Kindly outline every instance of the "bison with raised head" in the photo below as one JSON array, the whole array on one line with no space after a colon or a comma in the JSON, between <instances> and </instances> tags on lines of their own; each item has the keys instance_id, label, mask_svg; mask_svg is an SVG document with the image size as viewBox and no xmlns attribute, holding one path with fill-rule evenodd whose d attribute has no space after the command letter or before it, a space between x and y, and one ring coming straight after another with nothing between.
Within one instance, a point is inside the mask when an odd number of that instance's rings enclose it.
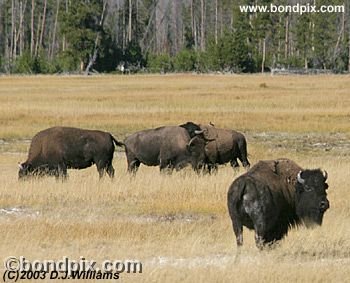
<instances>
[{"instance_id":1,"label":"bison with raised head","mask_svg":"<svg viewBox=\"0 0 350 283\"><path fill-rule=\"evenodd\" d=\"M265 245L281 239L286 235L290 227L304 223L308 227L315 225L321 225L325 211L329 208L329 204L326 191L328 187L327 181L327 173L319 169L311 170L305 170L289 159L279 159L275 160L260 161L247 172L239 177L233 182L228 191L228 208L236 238L237 246L243 245L243 226L255 230L255 239L257 247L261 248Z\"/></svg>"},{"instance_id":2,"label":"bison with raised head","mask_svg":"<svg viewBox=\"0 0 350 283\"><path fill-rule=\"evenodd\" d=\"M128 166L128 171L135 174L141 164L144 164L148 166L160 166L160 170L170 169L171 171L174 169L178 170L189 164L197 171L204 159L204 149L205 141L201 138L195 135L192 139L184 128L176 126L165 126L154 129L150 129L137 132L126 138L124 142Z\"/></svg>"},{"instance_id":3,"label":"bison with raised head","mask_svg":"<svg viewBox=\"0 0 350 283\"><path fill-rule=\"evenodd\" d=\"M114 169L112 165L112 161L115 149L114 144L121 147L123 144L117 141L110 133L94 130L89 130L67 127L53 127L44 130L36 134L32 139L27 160L23 163L19 164L19 179L28 176L34 176L53 175L57 178L61 177L63 178L67 177L67 169L84 169L95 163L100 177L101 178L106 171L110 177L114 177Z\"/></svg>"},{"instance_id":4,"label":"bison with raised head","mask_svg":"<svg viewBox=\"0 0 350 283\"><path fill-rule=\"evenodd\" d=\"M245 136L241 133L233 130L217 128L211 123L207 125L198 124L198 125L192 122L187 122L187 123L180 125L188 131L190 135L202 135L206 142L205 149L205 157L206 155L205 163L209 172L213 169L216 170L218 164L224 164L230 162L231 166L235 168L239 166L237 158L242 162L243 167L249 168L250 164L247 157L247 144Z\"/></svg>"}]
</instances>

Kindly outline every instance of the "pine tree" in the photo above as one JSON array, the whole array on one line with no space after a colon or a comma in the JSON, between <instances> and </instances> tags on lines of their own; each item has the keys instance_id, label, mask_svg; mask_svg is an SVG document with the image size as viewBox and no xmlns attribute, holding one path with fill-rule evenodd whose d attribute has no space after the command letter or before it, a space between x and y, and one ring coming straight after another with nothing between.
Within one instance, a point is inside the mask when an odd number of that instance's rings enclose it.
<instances>
[{"instance_id":1,"label":"pine tree","mask_svg":"<svg viewBox=\"0 0 350 283\"><path fill-rule=\"evenodd\" d=\"M90 57L94 51L96 37L98 32L101 32L100 19L103 8L103 1L99 0L94 0L87 3L80 1L72 1L69 7L68 13L64 13L61 18L61 31L64 35L67 41L67 49L65 52L80 62L80 71L83 71L89 61Z\"/></svg>"}]
</instances>

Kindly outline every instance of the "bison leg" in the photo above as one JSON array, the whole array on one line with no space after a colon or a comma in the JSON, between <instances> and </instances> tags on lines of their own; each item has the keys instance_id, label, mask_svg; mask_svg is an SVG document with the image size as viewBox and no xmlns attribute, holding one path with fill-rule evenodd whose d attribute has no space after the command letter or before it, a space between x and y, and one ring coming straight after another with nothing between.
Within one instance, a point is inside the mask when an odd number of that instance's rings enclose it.
<instances>
[{"instance_id":1,"label":"bison leg","mask_svg":"<svg viewBox=\"0 0 350 283\"><path fill-rule=\"evenodd\" d=\"M110 163L107 168L106 171L110 178L114 178L115 171L111 163Z\"/></svg>"},{"instance_id":2,"label":"bison leg","mask_svg":"<svg viewBox=\"0 0 350 283\"><path fill-rule=\"evenodd\" d=\"M135 175L140 165L140 161L136 159L131 161L128 160L128 172L133 174L134 175Z\"/></svg>"},{"instance_id":3,"label":"bison leg","mask_svg":"<svg viewBox=\"0 0 350 283\"><path fill-rule=\"evenodd\" d=\"M250 164L247 158L245 157L246 158L239 157L239 159L241 162L244 168L249 169L250 165Z\"/></svg>"},{"instance_id":4,"label":"bison leg","mask_svg":"<svg viewBox=\"0 0 350 283\"><path fill-rule=\"evenodd\" d=\"M254 207L256 208L251 210L250 216L254 224L255 238L255 242L258 249L263 249L266 243L267 242L265 237L266 231L266 225L264 219L264 214L263 210L259 207Z\"/></svg>"},{"instance_id":5,"label":"bison leg","mask_svg":"<svg viewBox=\"0 0 350 283\"><path fill-rule=\"evenodd\" d=\"M96 162L96 165L99 175L100 180L104 175L109 165L107 165L105 161L98 161L100 162Z\"/></svg>"},{"instance_id":6,"label":"bison leg","mask_svg":"<svg viewBox=\"0 0 350 283\"><path fill-rule=\"evenodd\" d=\"M238 218L235 218L235 220L232 220L232 224L234 232L236 237L236 241L237 247L239 247L243 245L243 226L240 222Z\"/></svg>"},{"instance_id":7,"label":"bison leg","mask_svg":"<svg viewBox=\"0 0 350 283\"><path fill-rule=\"evenodd\" d=\"M214 173L215 175L218 171L218 166L216 164L212 163L208 163L207 166L208 173L210 174Z\"/></svg>"},{"instance_id":8,"label":"bison leg","mask_svg":"<svg viewBox=\"0 0 350 283\"><path fill-rule=\"evenodd\" d=\"M63 162L61 165L60 163L54 173L56 180L59 180L61 178L62 181L66 180L68 176L67 173L67 168L65 164Z\"/></svg>"},{"instance_id":9,"label":"bison leg","mask_svg":"<svg viewBox=\"0 0 350 283\"><path fill-rule=\"evenodd\" d=\"M100 180L102 177L103 179L103 177L105 173L105 168L99 168L97 169L98 171Z\"/></svg>"},{"instance_id":10,"label":"bison leg","mask_svg":"<svg viewBox=\"0 0 350 283\"><path fill-rule=\"evenodd\" d=\"M172 173L172 172L174 168L173 162L172 162L169 160L161 159L160 162L160 170L161 172Z\"/></svg>"},{"instance_id":11,"label":"bison leg","mask_svg":"<svg viewBox=\"0 0 350 283\"><path fill-rule=\"evenodd\" d=\"M243 245L243 226L241 222L240 221L238 216L231 216L232 220L233 231L234 231L236 237L236 241L237 247L239 247Z\"/></svg>"},{"instance_id":12,"label":"bison leg","mask_svg":"<svg viewBox=\"0 0 350 283\"><path fill-rule=\"evenodd\" d=\"M255 235L255 241L257 248L261 250L263 249L265 245L265 241L263 237L264 236L258 235L260 234L256 232Z\"/></svg>"},{"instance_id":13,"label":"bison leg","mask_svg":"<svg viewBox=\"0 0 350 283\"><path fill-rule=\"evenodd\" d=\"M233 158L230 163L231 165L234 169L239 167L239 164L236 158Z\"/></svg>"},{"instance_id":14,"label":"bison leg","mask_svg":"<svg viewBox=\"0 0 350 283\"><path fill-rule=\"evenodd\" d=\"M243 225L241 221L240 215L237 206L238 206L237 199L234 199L232 195L229 195L228 198L228 208L230 216L232 223L233 230L236 237L236 241L237 247L239 247L243 245Z\"/></svg>"},{"instance_id":15,"label":"bison leg","mask_svg":"<svg viewBox=\"0 0 350 283\"><path fill-rule=\"evenodd\" d=\"M175 165L175 170L178 171L182 170L184 168L188 165L188 162L180 162Z\"/></svg>"}]
</instances>

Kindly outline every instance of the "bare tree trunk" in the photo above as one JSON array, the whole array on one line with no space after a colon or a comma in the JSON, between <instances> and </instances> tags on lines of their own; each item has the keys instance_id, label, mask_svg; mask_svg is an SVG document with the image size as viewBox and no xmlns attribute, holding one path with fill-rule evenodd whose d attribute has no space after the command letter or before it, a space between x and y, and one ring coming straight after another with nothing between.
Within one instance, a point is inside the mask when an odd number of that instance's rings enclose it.
<instances>
[{"instance_id":1,"label":"bare tree trunk","mask_svg":"<svg viewBox=\"0 0 350 283\"><path fill-rule=\"evenodd\" d=\"M17 43L18 41L19 49L19 55L21 56L23 52L24 48L24 30L23 25L24 19L24 15L26 8L27 0L25 0L24 4L23 6L23 1L21 0L19 9L20 9L19 15L20 19L18 31L16 31L15 44L15 45L14 49L17 50ZM16 57L16 54L15 55Z\"/></svg>"},{"instance_id":2,"label":"bare tree trunk","mask_svg":"<svg viewBox=\"0 0 350 283\"><path fill-rule=\"evenodd\" d=\"M122 47L123 51L125 50L126 46L126 21L125 10L125 6L122 9L122 13L123 25L122 23L123 28L122 41ZM125 5L125 3L123 4Z\"/></svg>"},{"instance_id":3,"label":"bare tree trunk","mask_svg":"<svg viewBox=\"0 0 350 283\"><path fill-rule=\"evenodd\" d=\"M152 40L146 45L145 42L148 35L151 29L152 23L156 22L156 20L153 20L156 16L157 2L159 1L155 1L154 4L151 15L150 15L149 19L148 24L143 35L143 38L141 39L140 44L143 50L147 52L148 49L150 48ZM153 34L152 39L153 39L157 36Z\"/></svg>"},{"instance_id":4,"label":"bare tree trunk","mask_svg":"<svg viewBox=\"0 0 350 283\"><path fill-rule=\"evenodd\" d=\"M26 9L27 4L27 0L26 0L23 6L22 7L21 12L20 29L21 30L20 37L20 56L24 55L23 54L24 47L25 41L24 24L24 16Z\"/></svg>"},{"instance_id":5,"label":"bare tree trunk","mask_svg":"<svg viewBox=\"0 0 350 283\"><path fill-rule=\"evenodd\" d=\"M132 36L132 0L129 0L129 12L128 27L128 42L131 42Z\"/></svg>"},{"instance_id":6,"label":"bare tree trunk","mask_svg":"<svg viewBox=\"0 0 350 283\"><path fill-rule=\"evenodd\" d=\"M14 0L12 0L11 3L11 33L10 46L10 50L9 57L10 55L10 60L12 63L14 49L15 33L15 9L14 4L15 6Z\"/></svg>"},{"instance_id":7,"label":"bare tree trunk","mask_svg":"<svg viewBox=\"0 0 350 283\"><path fill-rule=\"evenodd\" d=\"M14 32L13 36L14 38L12 54L12 60L14 61L16 60L17 50L17 39L16 41L17 35L17 31L16 24L14 28Z\"/></svg>"},{"instance_id":8,"label":"bare tree trunk","mask_svg":"<svg viewBox=\"0 0 350 283\"><path fill-rule=\"evenodd\" d=\"M34 56L36 57L38 54L39 42L40 34L41 18L41 13L39 13L38 21L37 25L36 40L35 47L35 51Z\"/></svg>"},{"instance_id":9,"label":"bare tree trunk","mask_svg":"<svg viewBox=\"0 0 350 283\"><path fill-rule=\"evenodd\" d=\"M94 47L94 50L92 56L90 53L90 59L88 64L85 70L85 75L88 75L91 68L94 64L96 60L98 52L99 46L101 39L101 34L99 31L96 36ZM105 14L107 3L107 1L104 1L101 15L99 24L100 28L101 31L104 23L105 15Z\"/></svg>"},{"instance_id":10,"label":"bare tree trunk","mask_svg":"<svg viewBox=\"0 0 350 283\"><path fill-rule=\"evenodd\" d=\"M261 68L261 72L264 73L265 66L266 54L266 36L263 40L263 45L262 56L263 54Z\"/></svg>"},{"instance_id":11,"label":"bare tree trunk","mask_svg":"<svg viewBox=\"0 0 350 283\"><path fill-rule=\"evenodd\" d=\"M191 0L191 5L190 3L191 7L191 24L192 38L194 38L194 29L195 29L194 25L194 21L193 6L193 0Z\"/></svg>"},{"instance_id":12,"label":"bare tree trunk","mask_svg":"<svg viewBox=\"0 0 350 283\"><path fill-rule=\"evenodd\" d=\"M40 51L41 48L43 43L43 38L45 30L46 16L47 0L45 0L44 3L43 13L41 29L39 43L38 47L38 51Z\"/></svg>"},{"instance_id":13,"label":"bare tree trunk","mask_svg":"<svg viewBox=\"0 0 350 283\"><path fill-rule=\"evenodd\" d=\"M67 46L66 38L64 34L62 40L62 51L65 51ZM65 10L66 14L67 14L69 10L69 6L68 3L69 5L68 1L70 0L66 0L65 3Z\"/></svg>"},{"instance_id":14,"label":"bare tree trunk","mask_svg":"<svg viewBox=\"0 0 350 283\"><path fill-rule=\"evenodd\" d=\"M34 18L35 6L35 2L36 1L32 0L31 9L31 37L30 52L32 58L34 51Z\"/></svg>"},{"instance_id":15,"label":"bare tree trunk","mask_svg":"<svg viewBox=\"0 0 350 283\"><path fill-rule=\"evenodd\" d=\"M17 36L19 44L19 54L21 57L22 53L22 39L23 41L22 35L23 19L23 4L22 0L20 2L20 10L19 8L20 14L20 19L18 31L18 36Z\"/></svg>"},{"instance_id":16,"label":"bare tree trunk","mask_svg":"<svg viewBox=\"0 0 350 283\"><path fill-rule=\"evenodd\" d=\"M167 27L168 27L164 22L166 19L168 10L170 3L170 1L158 1L156 11L155 23L156 43L156 50L158 54L164 53L168 51L167 32Z\"/></svg>"},{"instance_id":17,"label":"bare tree trunk","mask_svg":"<svg viewBox=\"0 0 350 283\"><path fill-rule=\"evenodd\" d=\"M136 0L135 6L136 4L135 11L135 19L134 30L136 31L134 37L138 42L139 38L139 34L138 30L139 26L139 0Z\"/></svg>"},{"instance_id":18,"label":"bare tree trunk","mask_svg":"<svg viewBox=\"0 0 350 283\"><path fill-rule=\"evenodd\" d=\"M55 51L56 35L57 28L58 16L59 12L60 0L57 0L56 4L57 4L56 8L56 12L54 26L52 42L51 52L50 56L51 60L53 59L54 51Z\"/></svg>"},{"instance_id":19,"label":"bare tree trunk","mask_svg":"<svg viewBox=\"0 0 350 283\"><path fill-rule=\"evenodd\" d=\"M288 58L289 44L289 15L287 14L285 21L285 52L284 56L285 60Z\"/></svg>"},{"instance_id":20,"label":"bare tree trunk","mask_svg":"<svg viewBox=\"0 0 350 283\"><path fill-rule=\"evenodd\" d=\"M171 51L172 55L177 54L177 53L179 50L179 42L180 44L179 35L181 31L181 30L178 25L178 22L181 17L179 13L177 1L172 1L171 6L172 4L171 10L172 8L171 17L172 25L171 34L173 43L172 45L172 49Z\"/></svg>"},{"instance_id":21,"label":"bare tree trunk","mask_svg":"<svg viewBox=\"0 0 350 283\"><path fill-rule=\"evenodd\" d=\"M334 50L333 56L333 60L335 61L338 53L339 46L344 34L345 24L345 13L343 13L342 20L341 29L340 29L336 44Z\"/></svg>"},{"instance_id":22,"label":"bare tree trunk","mask_svg":"<svg viewBox=\"0 0 350 283\"><path fill-rule=\"evenodd\" d=\"M281 35L282 37L281 32L282 34L281 29L282 28L277 29L279 30L278 41L277 59L278 62L280 62L281 48L282 45L281 40ZM282 17L280 14L279 19L279 24L283 23L282 22Z\"/></svg>"},{"instance_id":23,"label":"bare tree trunk","mask_svg":"<svg viewBox=\"0 0 350 283\"><path fill-rule=\"evenodd\" d=\"M312 16L311 27L311 49L313 53L315 50L314 42L315 34L315 26L314 19ZM314 7L316 4L316 0L314 0L313 3Z\"/></svg>"},{"instance_id":24,"label":"bare tree trunk","mask_svg":"<svg viewBox=\"0 0 350 283\"><path fill-rule=\"evenodd\" d=\"M201 50L204 51L205 49L205 3L204 1L206 0L201 0Z\"/></svg>"},{"instance_id":25,"label":"bare tree trunk","mask_svg":"<svg viewBox=\"0 0 350 283\"><path fill-rule=\"evenodd\" d=\"M191 0L190 6L191 10L191 25L192 37L194 41L195 47L196 51L197 49L197 40L196 23L194 11L194 0Z\"/></svg>"},{"instance_id":26,"label":"bare tree trunk","mask_svg":"<svg viewBox=\"0 0 350 283\"><path fill-rule=\"evenodd\" d=\"M198 50L198 44L199 46L198 38L198 34L197 25L196 18L194 18L194 36L195 50Z\"/></svg>"},{"instance_id":27,"label":"bare tree trunk","mask_svg":"<svg viewBox=\"0 0 350 283\"><path fill-rule=\"evenodd\" d=\"M224 36L223 35L223 3L221 3L220 8L220 37Z\"/></svg>"},{"instance_id":28,"label":"bare tree trunk","mask_svg":"<svg viewBox=\"0 0 350 283\"><path fill-rule=\"evenodd\" d=\"M219 43L218 42L218 0L215 0L215 44Z\"/></svg>"},{"instance_id":29,"label":"bare tree trunk","mask_svg":"<svg viewBox=\"0 0 350 283\"><path fill-rule=\"evenodd\" d=\"M306 71L308 68L308 60L306 55L305 54L304 61L304 67Z\"/></svg>"}]
</instances>

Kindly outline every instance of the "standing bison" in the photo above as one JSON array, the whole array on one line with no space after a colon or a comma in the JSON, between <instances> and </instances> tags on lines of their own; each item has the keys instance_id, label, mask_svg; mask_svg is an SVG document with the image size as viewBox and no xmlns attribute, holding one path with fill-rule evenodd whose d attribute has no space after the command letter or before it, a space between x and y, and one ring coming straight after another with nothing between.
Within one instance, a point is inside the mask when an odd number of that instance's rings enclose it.
<instances>
[{"instance_id":1,"label":"standing bison","mask_svg":"<svg viewBox=\"0 0 350 283\"><path fill-rule=\"evenodd\" d=\"M172 170L174 169L178 170L184 167L188 164L191 164L194 170L197 170L204 158L204 149L205 141L199 137L195 136L191 139L189 134L184 128L176 126L165 126L154 129L150 129L137 132L126 138L124 142L128 166L128 171L135 174L141 163L150 166L160 166L160 170L168 169Z\"/></svg>"},{"instance_id":2,"label":"standing bison","mask_svg":"<svg viewBox=\"0 0 350 283\"><path fill-rule=\"evenodd\" d=\"M115 147L113 145L122 146L122 143L118 142L110 133L94 130L86 130L77 128L65 127L52 127L37 133L33 138L31 143L27 160L23 163L19 164L19 179L27 176L31 176L53 175L57 178L62 177L67 177L67 169L71 168L76 169L84 169L95 163L100 177L101 178L106 171L110 177L114 177L114 169L112 165L112 161Z\"/></svg>"},{"instance_id":3,"label":"standing bison","mask_svg":"<svg viewBox=\"0 0 350 283\"><path fill-rule=\"evenodd\" d=\"M233 130L217 128L212 124L206 125L197 125L192 122L186 122L188 123L180 125L180 126L185 128L190 134L197 135L201 134L206 141L205 150L206 161L205 162L210 173L212 169L217 169L217 164L224 164L229 162L233 168L240 166L238 165L237 158L242 162L243 167L249 168L250 164L247 157L247 143L244 135L239 132Z\"/></svg>"},{"instance_id":4,"label":"standing bison","mask_svg":"<svg viewBox=\"0 0 350 283\"><path fill-rule=\"evenodd\" d=\"M258 248L262 248L265 244L269 244L281 239L286 235L290 227L303 223L308 227L316 224L321 225L324 213L329 207L326 190L328 186L326 182L327 178L327 173L318 169L312 170L304 170L291 160L285 159L277 159L279 160L260 161L247 172L236 179L229 188L228 195L228 208L237 242L238 247L243 244L243 226L255 230L255 240Z\"/></svg>"}]
</instances>

